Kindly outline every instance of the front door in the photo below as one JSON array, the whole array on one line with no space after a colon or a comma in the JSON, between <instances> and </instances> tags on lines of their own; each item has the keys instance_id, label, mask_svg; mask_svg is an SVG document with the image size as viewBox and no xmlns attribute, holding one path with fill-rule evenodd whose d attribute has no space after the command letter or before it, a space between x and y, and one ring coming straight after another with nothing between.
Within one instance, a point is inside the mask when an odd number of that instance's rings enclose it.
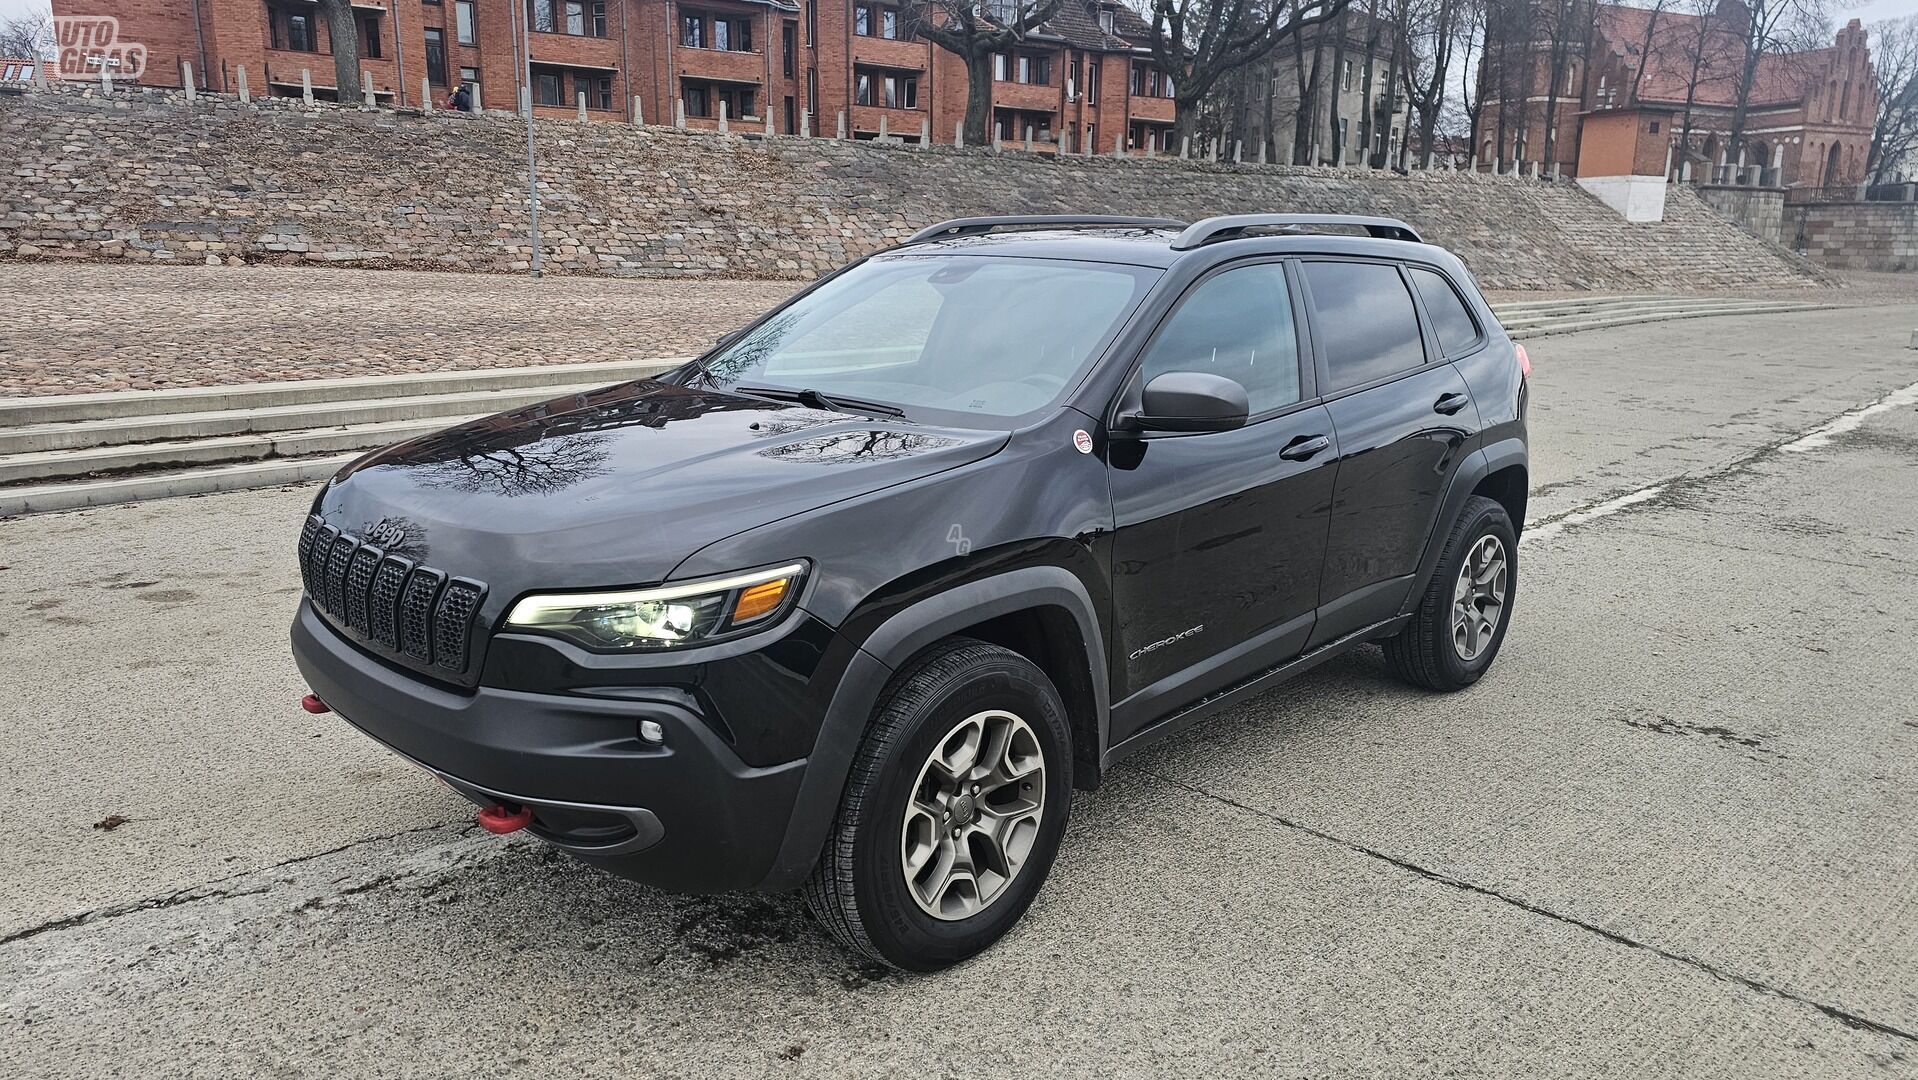
<instances>
[{"instance_id":1,"label":"front door","mask_svg":"<svg viewBox=\"0 0 1918 1080\"><path fill-rule=\"evenodd\" d=\"M1479 420L1466 383L1453 364L1430 361L1414 302L1400 268L1391 262L1307 261L1299 264L1310 296L1319 378L1338 439L1338 465L1318 623L1310 641L1313 646L1397 615L1408 595L1442 499Z\"/></svg>"},{"instance_id":2,"label":"front door","mask_svg":"<svg viewBox=\"0 0 1918 1080\"><path fill-rule=\"evenodd\" d=\"M1168 371L1200 371L1233 379L1246 387L1251 413L1247 425L1227 432L1164 434L1111 442L1110 482L1115 516L1113 583L1112 740L1115 744L1188 703L1299 653L1310 632L1324 557L1336 446L1327 410L1304 399L1298 322L1282 261L1230 266L1197 282L1154 335L1133 378L1136 387Z\"/></svg>"}]
</instances>

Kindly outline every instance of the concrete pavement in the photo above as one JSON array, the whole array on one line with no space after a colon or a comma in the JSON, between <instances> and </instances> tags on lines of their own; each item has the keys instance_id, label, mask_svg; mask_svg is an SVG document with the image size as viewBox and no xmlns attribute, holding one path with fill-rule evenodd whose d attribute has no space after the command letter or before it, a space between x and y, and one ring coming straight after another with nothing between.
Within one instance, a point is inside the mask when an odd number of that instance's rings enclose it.
<instances>
[{"instance_id":1,"label":"concrete pavement","mask_svg":"<svg viewBox=\"0 0 1918 1080\"><path fill-rule=\"evenodd\" d=\"M1908 696L1918 657L1907 614L1918 601L1918 411L1902 398L1806 447L1803 436L1918 382L1911 306L1679 322L1546 339L1535 346L1533 521L1558 523L1524 544L1512 635L1493 673L1469 692L1438 698L1393 683L1370 651L1334 663L1122 768L1108 788L1079 799L1061 862L1022 926L988 956L941 976L901 979L859 967L834 950L792 897L668 897L469 828L470 807L333 719L301 714L282 632L299 587L289 552L310 488L213 496L0 522L0 593L12 603L0 635L0 723L9 734L0 794L22 821L0 849L0 1073L39 1076L891 1075L1892 1076L1918 1074L1918 714Z\"/></svg>"}]
</instances>

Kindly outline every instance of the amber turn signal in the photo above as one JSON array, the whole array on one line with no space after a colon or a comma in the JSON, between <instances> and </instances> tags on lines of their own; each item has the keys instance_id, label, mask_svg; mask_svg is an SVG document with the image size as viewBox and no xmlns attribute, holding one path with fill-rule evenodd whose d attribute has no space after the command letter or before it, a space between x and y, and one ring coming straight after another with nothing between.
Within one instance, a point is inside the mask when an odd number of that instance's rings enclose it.
<instances>
[{"instance_id":1,"label":"amber turn signal","mask_svg":"<svg viewBox=\"0 0 1918 1080\"><path fill-rule=\"evenodd\" d=\"M738 625L765 616L778 608L785 596L792 579L783 578L745 588L740 592L733 608L731 622Z\"/></svg>"}]
</instances>

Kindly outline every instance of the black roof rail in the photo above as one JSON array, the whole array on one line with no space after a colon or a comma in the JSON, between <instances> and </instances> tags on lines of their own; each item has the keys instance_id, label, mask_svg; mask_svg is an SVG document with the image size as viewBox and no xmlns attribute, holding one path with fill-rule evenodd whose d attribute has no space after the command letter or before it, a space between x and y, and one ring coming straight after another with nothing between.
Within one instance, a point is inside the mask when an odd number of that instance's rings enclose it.
<instances>
[{"instance_id":1,"label":"black roof rail","mask_svg":"<svg viewBox=\"0 0 1918 1080\"><path fill-rule=\"evenodd\" d=\"M1044 226L1054 228L1143 227L1148 228L1183 228L1188 223L1172 219L1105 215L1030 215L1026 216L996 216L953 219L923 229L903 243L909 245L939 239L986 234L998 228L1016 226Z\"/></svg>"},{"instance_id":2,"label":"black roof rail","mask_svg":"<svg viewBox=\"0 0 1918 1080\"><path fill-rule=\"evenodd\" d=\"M1170 244L1173 250L1190 250L1215 241L1237 238L1252 228L1289 228L1307 231L1323 231L1312 227L1337 226L1362 228L1370 237L1423 243L1421 236L1405 222L1394 218L1327 214L1249 214L1214 217L1190 225Z\"/></svg>"}]
</instances>

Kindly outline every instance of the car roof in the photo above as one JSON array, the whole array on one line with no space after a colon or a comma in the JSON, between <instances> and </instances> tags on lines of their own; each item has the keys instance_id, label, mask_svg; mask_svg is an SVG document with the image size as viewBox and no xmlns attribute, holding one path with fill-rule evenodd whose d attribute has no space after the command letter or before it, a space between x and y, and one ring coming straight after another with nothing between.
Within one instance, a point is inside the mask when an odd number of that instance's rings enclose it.
<instances>
[{"instance_id":1,"label":"car roof","mask_svg":"<svg viewBox=\"0 0 1918 1080\"><path fill-rule=\"evenodd\" d=\"M1186 260L1210 264L1252 254L1347 255L1410 260L1464 269L1455 256L1434 244L1324 232L1302 233L1274 232L1217 240L1184 250L1172 246L1182 233L1177 228L1116 226L1099 228L1034 228L945 237L910 243L881 252L884 257L910 257L936 255L985 255L1129 264L1166 270Z\"/></svg>"}]
</instances>

